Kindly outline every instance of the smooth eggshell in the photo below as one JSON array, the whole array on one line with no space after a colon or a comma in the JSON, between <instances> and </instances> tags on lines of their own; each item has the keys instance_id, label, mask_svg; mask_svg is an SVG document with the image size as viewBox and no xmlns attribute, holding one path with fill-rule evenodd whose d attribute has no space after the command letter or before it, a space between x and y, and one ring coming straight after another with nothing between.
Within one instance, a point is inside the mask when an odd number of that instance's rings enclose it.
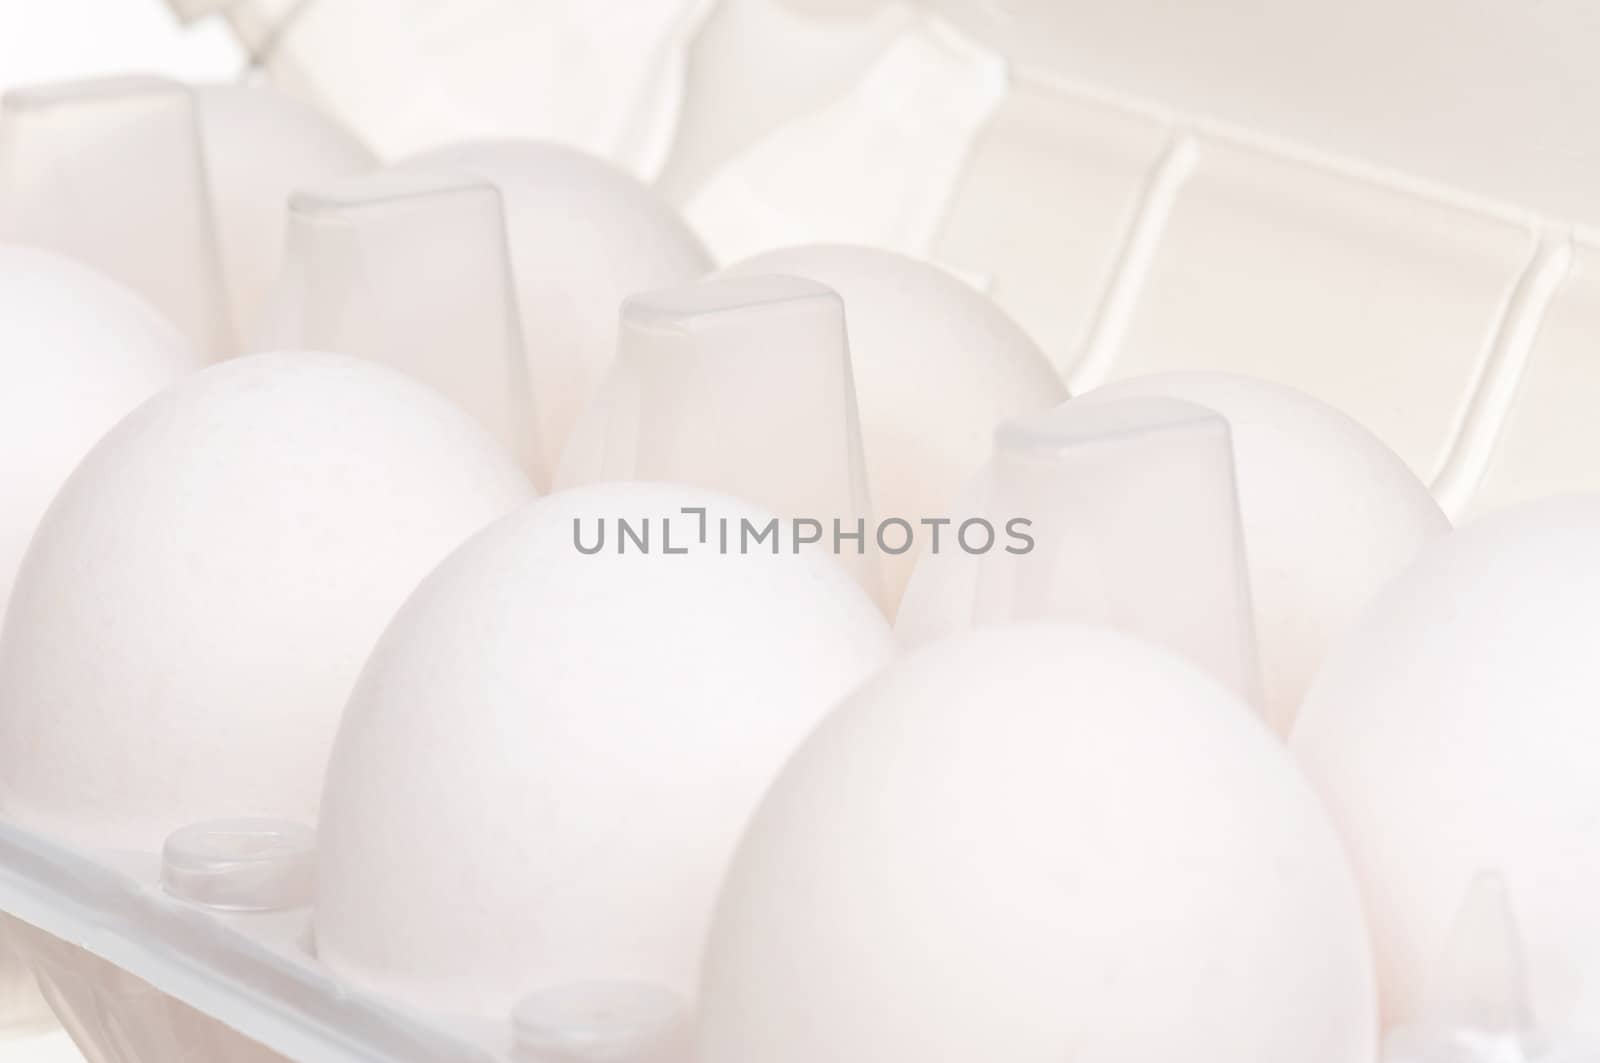
<instances>
[{"instance_id":1,"label":"smooth eggshell","mask_svg":"<svg viewBox=\"0 0 1600 1063\"><path fill-rule=\"evenodd\" d=\"M1434 544L1376 601L1359 626L1330 654L1307 695L1291 745L1341 826L1364 886L1378 960L1387 1022L1421 1021L1433 980L1445 964L1452 924L1479 872L1498 872L1517 921L1536 1018L1548 1029L1600 1034L1600 782L1594 761L1600 732L1600 495L1543 502L1502 512Z\"/></svg>"},{"instance_id":2,"label":"smooth eggshell","mask_svg":"<svg viewBox=\"0 0 1600 1063\"><path fill-rule=\"evenodd\" d=\"M484 532L439 568L402 609L373 655L351 700L328 773L320 846L316 935L320 959L354 982L428 1009L501 1017L525 994L596 982L650 985L691 998L715 892L740 829L782 762L818 719L889 657L892 638L874 603L830 560L784 553L721 554L714 522L705 547L696 542L696 518L678 515L680 506L705 506L711 520L767 519L745 503L699 489L650 483L596 485L555 494ZM584 556L573 545L576 519L591 543L596 521L670 517L676 556L614 551Z\"/></svg>"},{"instance_id":3,"label":"smooth eggshell","mask_svg":"<svg viewBox=\"0 0 1600 1063\"><path fill-rule=\"evenodd\" d=\"M461 541L532 494L513 461L446 401L396 373L333 355L261 355L212 367L148 401L97 444L50 506L19 573L0 645L0 808L7 820L81 846L156 851L170 831L197 820L244 816L314 821L327 752L351 684L387 620L419 580Z\"/></svg>"},{"instance_id":4,"label":"smooth eggshell","mask_svg":"<svg viewBox=\"0 0 1600 1063\"><path fill-rule=\"evenodd\" d=\"M203 364L203 359L163 318L129 291L76 262L50 252L0 244L0 620L4 615L14 575L39 519L63 482L101 435L146 398Z\"/></svg>"},{"instance_id":5,"label":"smooth eggshell","mask_svg":"<svg viewBox=\"0 0 1600 1063\"><path fill-rule=\"evenodd\" d=\"M1017 1063L1372 1063L1376 1045L1372 974L1356 887L1332 827L1281 746L1230 695L1172 656L1109 632L1085 627L993 628L938 643L910 655L851 697L793 757L752 821L727 880L708 948L702 999L699 1063L968 1063L983 1059Z\"/></svg>"}]
</instances>

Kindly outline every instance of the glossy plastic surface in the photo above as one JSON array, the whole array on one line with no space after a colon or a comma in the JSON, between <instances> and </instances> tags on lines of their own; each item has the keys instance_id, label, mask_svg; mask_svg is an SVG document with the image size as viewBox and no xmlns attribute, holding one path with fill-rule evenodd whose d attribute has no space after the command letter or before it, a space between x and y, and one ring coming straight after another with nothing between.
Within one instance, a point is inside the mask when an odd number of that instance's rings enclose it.
<instances>
[{"instance_id":1,"label":"glossy plastic surface","mask_svg":"<svg viewBox=\"0 0 1600 1063\"><path fill-rule=\"evenodd\" d=\"M557 487L621 480L672 481L715 489L751 501L783 517L807 521L812 551L842 562L871 594L881 597L876 528L868 495L844 305L836 293L813 281L783 276L714 278L689 287L632 296L623 305L618 354L603 387L569 442Z\"/></svg>"},{"instance_id":2,"label":"glossy plastic surface","mask_svg":"<svg viewBox=\"0 0 1600 1063\"><path fill-rule=\"evenodd\" d=\"M547 488L572 425L591 399L616 351L619 308L627 295L695 280L711 266L699 242L670 207L614 166L568 149L532 141L460 144L408 160L386 172L304 190L292 200L288 259L257 348L296 346L332 350L382 362L416 377L452 398L515 452L539 487Z\"/></svg>"},{"instance_id":3,"label":"glossy plastic surface","mask_svg":"<svg viewBox=\"0 0 1600 1063\"><path fill-rule=\"evenodd\" d=\"M1086 394L1074 402L1121 402L1133 398L1162 398L1198 404L1219 413L1229 424L1267 719L1286 736L1311 678L1328 650L1355 625L1370 602L1430 542L1446 534L1451 526L1426 488L1393 452L1348 416L1310 396L1263 380L1222 372L1186 372L1136 378Z\"/></svg>"},{"instance_id":4,"label":"glossy plastic surface","mask_svg":"<svg viewBox=\"0 0 1600 1063\"><path fill-rule=\"evenodd\" d=\"M296 194L290 201L288 254L267 324L256 341L264 349L308 348L335 351L386 365L434 388L472 415L532 473L543 472L543 455L508 252L503 196L493 184L473 177L409 173L382 173L326 184Z\"/></svg>"},{"instance_id":5,"label":"glossy plastic surface","mask_svg":"<svg viewBox=\"0 0 1600 1063\"><path fill-rule=\"evenodd\" d=\"M900 519L916 527L922 519L942 517L961 487L989 456L994 428L1005 419L1050 408L1065 399L1065 390L1038 347L1006 314L969 285L930 264L876 249L818 244L769 252L726 269L726 276L793 275L822 283L843 299L870 496L877 520ZM884 558L886 602L897 605L918 550Z\"/></svg>"},{"instance_id":6,"label":"glossy plastic surface","mask_svg":"<svg viewBox=\"0 0 1600 1063\"><path fill-rule=\"evenodd\" d=\"M623 8L577 0L483 0L446 4L428 0L179 0L174 6L187 18L224 11L244 44L278 84L358 130L388 160L468 137L530 137L562 143L608 158L643 176L656 172L678 122L684 50L709 5L701 0L632 0Z\"/></svg>"},{"instance_id":7,"label":"glossy plastic surface","mask_svg":"<svg viewBox=\"0 0 1600 1063\"><path fill-rule=\"evenodd\" d=\"M1230 428L1222 415L1179 400L1153 397L1067 405L1006 423L996 432L995 454L951 511L946 549L922 556L897 615L896 632L904 643L914 646L972 627L1048 619L1109 627L1166 648L1210 675L1252 707L1260 707L1260 685L1244 538L1241 530ZM968 522L984 522L1008 545L977 554L972 548L989 533Z\"/></svg>"},{"instance_id":8,"label":"glossy plastic surface","mask_svg":"<svg viewBox=\"0 0 1600 1063\"><path fill-rule=\"evenodd\" d=\"M371 157L337 125L263 87L191 86L155 78L125 77L13 90L0 106L0 239L49 248L79 259L134 290L175 323L195 346L215 359L237 353L254 327L281 261L287 194L297 185L369 167Z\"/></svg>"}]
</instances>

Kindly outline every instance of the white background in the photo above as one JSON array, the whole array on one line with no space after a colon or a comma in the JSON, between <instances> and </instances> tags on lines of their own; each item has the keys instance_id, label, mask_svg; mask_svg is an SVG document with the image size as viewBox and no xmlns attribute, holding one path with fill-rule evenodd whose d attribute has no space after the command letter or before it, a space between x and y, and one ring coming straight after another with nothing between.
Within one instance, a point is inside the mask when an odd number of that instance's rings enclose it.
<instances>
[{"instance_id":1,"label":"white background","mask_svg":"<svg viewBox=\"0 0 1600 1063\"><path fill-rule=\"evenodd\" d=\"M212 19L188 28L180 25L162 0L0 0L0 91L31 82L131 73L159 73L198 80L225 80L237 77L242 67L241 52L221 20Z\"/></svg>"}]
</instances>

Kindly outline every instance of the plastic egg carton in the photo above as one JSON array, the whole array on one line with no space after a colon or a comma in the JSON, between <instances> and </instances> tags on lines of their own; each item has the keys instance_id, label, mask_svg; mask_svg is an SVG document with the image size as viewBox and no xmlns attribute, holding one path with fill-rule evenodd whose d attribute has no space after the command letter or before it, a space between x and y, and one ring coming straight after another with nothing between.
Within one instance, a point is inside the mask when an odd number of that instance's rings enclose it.
<instances>
[{"instance_id":1,"label":"plastic egg carton","mask_svg":"<svg viewBox=\"0 0 1600 1063\"><path fill-rule=\"evenodd\" d=\"M1288 735L1329 631L1353 626L1369 599L1448 527L1418 479L1456 516L1596 482L1590 452L1596 293L1589 290L1595 179L1573 140L1600 104L1580 78L1556 101L1540 95L1538 72L1593 55L1593 29L1574 6L1541 16L1439 2L1253 5L804 3L662 0L619 22L594 5L435 4L174 0L186 18L224 12L272 79L350 122L394 162L383 170L330 124L256 96L126 80L14 95L0 114L0 238L52 247L90 263L160 308L209 357L284 346L334 349L418 379L465 411L540 491L618 480L680 480L747 498L781 518L932 512L953 496L998 527L1022 510L1069 527L1024 564L1001 553L917 565L884 549L850 558L852 586L896 616L902 642L1031 619L1111 626L1157 645ZM306 818L198 821L154 846L68 846L52 833L0 824L0 901L13 951L91 1060L541 1060L676 1063L690 1059L687 990L649 982L572 981L489 1009L401 1002L323 964L313 930L314 850ZM1385 1063L1590 1063L1594 1045L1538 1031L1513 896L1491 868L1452 906L1417 1022L1389 1032ZM479 145L431 151L462 136L535 135L586 148L658 183L731 268L717 281L691 283L712 261L672 215L616 173L559 152ZM780 838L829 771L827 746L808 742L760 824ZM784 880L756 845L738 867L734 927ZM1270 384L1203 385L1179 371L1227 369L1293 385L1349 413L1368 430ZM711 985L741 987L739 929L720 930ZM812 239L863 243L941 262L946 273L877 252L767 249ZM419 660L436 636L425 598L396 623ZM1315 542L1317 615L1305 611L1299 544ZM1040 349L949 274L969 279L1031 331ZM1062 643L1091 673L1123 649ZM1473 93L1470 123L1440 105L1439 86ZM570 268L574 297L553 303L539 279ZM939 437L938 453L899 455L886 440ZM1221 750L1249 762L1260 743L1229 731ZM462 69L417 63L455 43ZM571 218L589 233L551 242L549 228ZM1414 40L1457 29L1418 63ZM862 696L867 731L894 714ZM1357 122L1338 102L1383 99ZM1327 927L1354 910L1331 891ZM37 1016L22 977L14 1013ZM1453 124L1426 138L1416 130L1440 114Z\"/></svg>"},{"instance_id":2,"label":"plastic egg carton","mask_svg":"<svg viewBox=\"0 0 1600 1063\"><path fill-rule=\"evenodd\" d=\"M661 703L680 697L656 679L683 666L656 653L620 667L592 659L585 643L602 630L621 647L644 648L649 637L666 638L664 623L713 624L715 657L725 664L731 625L744 625L739 600L707 575L728 572L737 558L702 557L700 569L683 569L689 558L649 557L635 572L619 566L598 585L570 557L567 518L588 513L655 513L682 497L675 489L602 484L550 497L474 539L430 578L392 621L345 712L344 735L329 768L322 826L355 845L325 844L319 858L324 871L333 870L340 885L331 893L311 881L315 840L308 829L285 821L202 822L173 833L157 853L98 848L76 851L54 839L10 825L0 828L0 907L11 916L10 945L32 968L51 1007L92 1058L244 1060L630 1060L664 1063L693 1059L686 1044L692 1017L683 993L653 982L564 982L514 1001L500 1020L483 1015L461 1020L447 1007L433 1009L415 986L404 987L409 1006L361 984L362 978L335 975L316 957L334 940L323 932L332 924L344 949L351 949L351 909L374 909L401 922L373 920L389 934L409 934L404 915L409 890L445 891L435 898L442 924L465 920L459 930L481 936L483 916L474 906L448 916L449 895L498 886L498 870L470 860L472 852L497 864L512 883L531 866L528 853L494 851L512 842L502 835L497 843L471 786L502 787L515 777L507 808L526 809L525 792L569 771L588 780L591 801L606 792L625 792L643 772L639 763L617 762L623 748L658 749L659 734L646 743L629 727L620 744L601 744L595 764L581 745L568 749L555 740L564 728L558 713L552 733L543 713L517 713L562 660L588 682L607 684L603 705L639 713L630 721L641 728ZM1012 511L1034 513L1040 534L1056 528L1030 564L1015 563L1011 555L955 556L955 569L918 565L899 613L903 636L915 638L906 624L985 627L1032 619L1069 620L1121 629L1170 652L1166 656L1106 632L1044 627L1016 642L1003 633L951 656L943 649L918 655L922 666L944 670L943 681L953 684L966 666L993 669L988 678L1023 686L984 688L996 712L1056 697L1056 683L1074 683L1086 675L1104 701L1091 699L1115 733L1133 744L1186 720L1162 745L1171 769L1196 782L1215 779L1213 762L1188 756L1197 741L1223 758L1239 785L1190 805L1191 827L1212 844L1232 835L1234 823L1220 812L1246 808L1286 846L1310 835L1306 856L1321 867L1341 862L1329 825L1316 818L1314 802L1265 728L1249 717L1249 705L1282 730L1289 721L1273 719L1258 681L1257 643L1276 660L1280 644L1256 637L1246 570L1255 561L1244 548L1246 522L1256 543L1283 536L1258 503L1281 494L1282 478L1300 475L1304 462L1252 422L1263 418L1292 426L1305 447L1351 466L1364 482L1342 483L1336 474L1320 477L1320 489L1343 500L1359 497L1400 538L1439 534L1425 518L1433 503L1397 460L1340 414L1271 385L1236 380L1232 395L1224 384L1201 406L1170 397L1110 394L1012 421L997 435L993 460L972 485L993 524ZM697 404L716 401L723 388L700 394L691 386L697 361L751 356L750 333L772 328L775 335L838 335L839 299L814 282L733 278L692 285L683 294L630 299L623 324L646 334L624 342L682 345L661 353L664 364L692 371L657 385L707 422L724 426L723 451L760 436L759 423L741 440L738 422ZM799 612L775 645L783 657L817 652L800 638L800 630L822 618L825 653L802 666L809 672L861 645L869 670L880 665L870 643L888 638L859 616L878 613L843 570L826 561L815 573L799 570L758 594L775 612L755 629L764 630L786 612ZM1491 949L1515 938L1491 902L1489 916L1466 919L1462 948L1470 953L1491 946L1482 970L1504 977L1505 1000L1487 997L1495 1009L1459 1025L1452 1011L1444 1032L1403 1030L1395 1053L1452 1051L1462 1029L1496 1046L1497 1058L1548 1058L1542 1055L1505 1056L1506 1045L1540 1044L1518 1024L1522 1014L1515 962ZM1284 892L1273 876L1263 875L1251 896L1264 904L1303 904L1331 948L1315 965L1335 973L1329 986L1350 1009L1349 1043L1358 1044L1372 1015L1359 976L1361 950L1347 949L1360 936L1344 933L1360 918L1349 882L1307 897ZM138 437L144 425L185 419L170 392L158 417L147 409L118 430L121 447L99 448L64 494L70 503L45 518L45 543L27 565L28 604L60 597L38 593L49 573L58 542L80 504L94 504L96 486L147 444ZM774 884L747 893L742 884L774 870L762 857L789 848L745 844L733 882L733 946L714 944L713 998L727 1000L726 987L754 984L724 970L739 959L740 916L759 907ZM1005 768L1031 780L1039 763L1048 763L1061 804L1077 806L1082 785L1094 785L1088 763L1059 771L1059 753L1077 748L1090 736L1072 730L1027 742L1032 757L1025 766L1007 755ZM808 753L783 773L796 792L826 803L836 791L802 769L834 746L827 740L838 724L829 724L802 748ZM262 379L273 367L252 359L212 369L175 394L197 394L248 371ZM998 841L1014 840L1015 829L1037 839L1057 817L1055 802L1036 802ZM851 788L875 785L873 773L845 770L835 810L873 809L873 800ZM945 722L928 733L931 741L986 747L949 712L960 700L937 706ZM681 463L672 472L719 471L716 448L708 453L689 445L657 455ZM668 410L641 402L638 424L613 411L605 423L621 438L636 437L641 425L662 421ZM790 831L797 822L811 839L832 835L811 831L804 803L797 821L780 799L773 827L758 817L755 830ZM592 842L582 830L566 841L576 847L550 858L562 875L575 874ZM612 609L619 587L660 579L675 593L628 598L628 611ZM738 654L742 673L758 682L775 674L776 660L761 661L759 644ZM897 749L909 732L891 720L866 747ZM791 393L830 397L848 420L842 388L785 385ZM757 918L760 927L808 927L825 939L826 921ZM441 744L439 705L473 706L453 721L449 738ZM406 787L432 794L444 807L403 808ZM842 608L834 617L806 598L820 583ZM511 941L516 952L528 929L495 922L487 932ZM1143 860L1158 847L1141 845L1108 850L1110 858ZM940 790L939 777L910 757L911 780ZM1019 663L1034 653L1033 639L1048 650L1035 663L1049 672L1047 683ZM418 692L415 711L393 712L392 691ZM998 784L989 795L975 787L970 800L998 800L1005 809L1014 795ZM850 845L874 847L898 832L851 834ZM510 892L513 908L539 912L537 893ZM1142 805L1152 829L1172 813L1161 802ZM990 845L986 858L1032 853L1032 846ZM734 398L742 406L756 397L765 375L757 375ZM1119 757L1096 757L1099 772L1117 775L1125 769ZM631 804L616 831L632 821L649 821L649 808ZM1257 973L1260 990L1284 995L1294 990ZM877 892L861 903L897 903L904 891ZM1004 907L1017 900L1005 891L989 890L987 903ZM1188 921L1201 939L1215 933L1213 919ZM1475 1060L1475 1056L1415 1054L1393 1059ZM919 707L920 699L889 699L885 704L899 712ZM788 685L764 695L771 701L810 679L791 676ZM534 855L549 854L556 837L536 836ZM817 368L837 383L839 362L823 359ZM871 709L876 681L852 699ZM446 851L463 834L473 835L464 854ZM697 590L705 602L698 614L682 605ZM1028 713L1024 721L1069 720L1054 713ZM1476 985L1464 998L1472 1009L1485 1006ZM1208 875L1204 857L1196 856L1188 874ZM571 958L575 943L556 941L554 953ZM1103 845L1091 820L1082 843ZM605 928L588 927L608 948L616 947ZM499 753L499 762L473 760L473 750ZM1050 509L1070 503L1070 521L1051 516ZM984 937L983 922L951 929ZM847 447L842 463L860 465L860 451ZM489 897L503 909L509 895L493 887ZM344 913L325 922L330 896ZM669 734L693 717L670 715ZM763 486L781 492L785 481L773 476ZM682 779L667 779L668 791L683 792ZM1125 768L1138 774L1150 766L1131 760ZM919 874L919 865L908 862L897 874ZM940 834L911 833L908 845ZM389 376L371 369L368 387ZM1294 950L1278 949L1273 960L1281 964ZM446 763L455 767L434 777L427 772ZM1330 549L1330 572L1344 578ZM987 653L999 653L998 665L982 663ZM942 800L961 798L962 790L942 792ZM771 356L793 360L781 344ZM397 856L407 875L391 875ZM827 868L830 862L806 860L800 865ZM545 539L526 533L547 524ZM555 631L575 632L563 646ZM561 937L560 926L546 926L542 932ZM774 573L790 558L772 557ZM315 892L322 895L315 912L308 902ZM663 443L693 444L693 435ZM1015 740L1015 731L1004 727L997 734ZM193 453L179 438L176 453ZM748 708L748 690L735 707ZM1280 799L1293 813L1280 816ZM695 522L680 519L679 533ZM505 748L524 752L506 759ZM1443 1000L1455 1007L1453 990Z\"/></svg>"},{"instance_id":3,"label":"plastic egg carton","mask_svg":"<svg viewBox=\"0 0 1600 1063\"><path fill-rule=\"evenodd\" d=\"M0 897L12 921L7 938L17 953L28 959L53 1010L90 1059L134 1063L149 1060L479 1061L513 1058L514 1027L493 1030L421 1016L346 987L320 969L308 951L309 839L304 829L286 824L234 822L189 832L162 855L82 854L12 827L0 828Z\"/></svg>"},{"instance_id":4,"label":"plastic egg carton","mask_svg":"<svg viewBox=\"0 0 1600 1063\"><path fill-rule=\"evenodd\" d=\"M657 178L725 262L777 245L823 240L863 243L933 258L983 285L1042 342L1075 392L1134 375L1178 368L1229 368L1300 387L1353 414L1403 456L1456 516L1593 484L1585 454L1595 383L1583 350L1594 323L1592 224L1600 217L1586 136L1597 95L1582 70L1594 29L1574 4L1531 15L1515 4L1292 2L1264 11L1224 0L1184 6L1074 2L809 4L782 0L660 1L622 34L601 8L478 4L479 50L460 52L462 64L496 64L501 43L546 27L578 55L609 35L630 75L611 79L617 94L661 107L652 133L589 113L608 96L574 92L560 113L498 115L484 132L562 138L626 161L652 156L665 135L673 149L639 173ZM272 75L383 138L389 115L417 122L389 151L408 152L440 135L414 107L393 107L390 92L421 92L403 58L430 41L458 43L467 31L450 20L407 19L404 46L380 36L371 66L352 68L342 43L359 31L400 32L357 0L289 5L239 0L223 6ZM459 109L481 116L487 85L461 76ZM609 148L591 134L628 128Z\"/></svg>"},{"instance_id":5,"label":"plastic egg carton","mask_svg":"<svg viewBox=\"0 0 1600 1063\"><path fill-rule=\"evenodd\" d=\"M0 178L0 240L50 248L81 261L132 289L177 326L197 348L216 358L240 352L253 339L266 292L275 281L285 241L281 201L298 185L371 168L372 156L349 134L302 104L272 92L232 85L191 87L155 77L116 76L8 92L0 106L0 152L6 163Z\"/></svg>"}]
</instances>

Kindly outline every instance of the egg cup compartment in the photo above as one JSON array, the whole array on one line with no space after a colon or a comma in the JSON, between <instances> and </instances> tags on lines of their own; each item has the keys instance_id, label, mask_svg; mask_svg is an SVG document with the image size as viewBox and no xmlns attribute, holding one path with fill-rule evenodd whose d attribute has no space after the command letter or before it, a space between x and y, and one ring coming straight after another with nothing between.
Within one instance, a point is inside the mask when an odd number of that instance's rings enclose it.
<instances>
[{"instance_id":1,"label":"egg cup compartment","mask_svg":"<svg viewBox=\"0 0 1600 1063\"><path fill-rule=\"evenodd\" d=\"M555 486L565 488L600 482L642 480L693 484L752 501L783 518L809 522L816 536L806 549L837 558L881 604L883 597L873 509L869 495L844 303L836 292L814 281L790 276L719 276L685 287L631 296L622 306L617 355L594 401L580 419L566 448ZM860 549L833 549L839 530L855 536Z\"/></svg>"},{"instance_id":2,"label":"egg cup compartment","mask_svg":"<svg viewBox=\"0 0 1600 1063\"><path fill-rule=\"evenodd\" d=\"M284 1059L321 1063L481 1063L510 1058L510 1028L491 1030L415 1015L339 982L320 967L310 949L308 907L252 912L223 911L176 898L163 885L162 856L154 853L84 854L8 824L0 824L0 909L7 915L7 939L34 968L42 993L90 1063L262 1063Z\"/></svg>"},{"instance_id":3,"label":"egg cup compartment","mask_svg":"<svg viewBox=\"0 0 1600 1063\"><path fill-rule=\"evenodd\" d=\"M224 351L238 344L226 291L201 139L198 91L180 83L149 77L122 77L13 90L0 105L0 239L49 248L75 258L128 285L162 311L204 350ZM160 239L147 239L140 230L153 221L161 227Z\"/></svg>"},{"instance_id":4,"label":"egg cup compartment","mask_svg":"<svg viewBox=\"0 0 1600 1063\"><path fill-rule=\"evenodd\" d=\"M290 199L285 263L252 350L310 349L338 352L384 364L420 380L455 401L512 452L541 490L548 489L572 426L592 399L618 346L617 304L633 293L693 281L712 266L698 239L656 194L613 166L556 145L524 140L456 144L410 158L383 170L305 187Z\"/></svg>"},{"instance_id":5,"label":"egg cup compartment","mask_svg":"<svg viewBox=\"0 0 1600 1063\"><path fill-rule=\"evenodd\" d=\"M281 259L286 194L298 185L364 169L372 163L367 151L334 123L267 88L235 85L193 86L157 77L123 76L12 89L0 104L0 240L44 247L73 257L131 288L169 318L196 347L217 359L240 352L254 329Z\"/></svg>"},{"instance_id":6,"label":"egg cup compartment","mask_svg":"<svg viewBox=\"0 0 1600 1063\"><path fill-rule=\"evenodd\" d=\"M1172 650L1256 707L1261 701L1254 621L1236 487L1232 435L1226 418L1200 405L1159 397L1075 401L1005 423L996 431L995 454L967 488L950 532L960 547L921 558L896 619L897 634L906 645L920 644L968 628L1043 620L1108 626ZM1005 534L1007 546L975 554L966 551L967 524L976 518Z\"/></svg>"},{"instance_id":7,"label":"egg cup compartment","mask_svg":"<svg viewBox=\"0 0 1600 1063\"><path fill-rule=\"evenodd\" d=\"M313 838L304 826L266 821L218 821L176 831L163 853L83 852L0 822L0 929L8 946L30 966L43 997L90 1063L689 1063L688 1018L679 997L658 987L630 983L565 985L524 998L501 1023L419 1011L368 992L328 972L315 956L305 879ZM1549 1037L1531 1026L1512 902L1502 878L1488 871L1471 883L1436 969L1426 1018L1387 1033L1382 1063L1595 1063L1600 1047L1591 1042ZM15 1038L38 1029L36 1021L4 1032Z\"/></svg>"},{"instance_id":8,"label":"egg cup compartment","mask_svg":"<svg viewBox=\"0 0 1600 1063\"><path fill-rule=\"evenodd\" d=\"M388 365L439 391L472 415L531 472L542 472L545 465L514 285L502 194L495 184L468 174L451 175L422 172L383 172L348 178L297 192L290 201L285 270L278 280L266 324L253 343L262 350L332 350Z\"/></svg>"}]
</instances>

